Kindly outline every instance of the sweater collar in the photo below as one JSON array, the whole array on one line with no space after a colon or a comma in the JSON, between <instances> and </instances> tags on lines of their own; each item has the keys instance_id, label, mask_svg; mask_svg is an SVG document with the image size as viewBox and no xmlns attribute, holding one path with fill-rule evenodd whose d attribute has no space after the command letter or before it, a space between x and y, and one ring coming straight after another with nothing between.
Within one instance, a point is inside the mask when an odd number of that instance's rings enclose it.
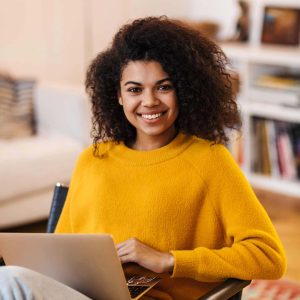
<instances>
[{"instance_id":1,"label":"sweater collar","mask_svg":"<svg viewBox=\"0 0 300 300\"><path fill-rule=\"evenodd\" d=\"M128 147L122 142L119 144L113 144L109 152L112 157L119 160L123 161L124 163L144 166L149 165L155 164L171 159L177 156L185 150L192 142L193 138L189 136L182 133L178 133L176 137L168 144L160 148L152 150L146 151L135 150Z\"/></svg>"}]
</instances>

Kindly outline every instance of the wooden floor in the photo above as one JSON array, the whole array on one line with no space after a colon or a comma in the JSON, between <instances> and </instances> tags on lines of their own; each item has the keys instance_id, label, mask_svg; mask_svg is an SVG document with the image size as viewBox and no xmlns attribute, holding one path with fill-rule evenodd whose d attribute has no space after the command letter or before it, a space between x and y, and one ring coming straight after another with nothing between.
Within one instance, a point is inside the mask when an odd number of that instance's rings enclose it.
<instances>
[{"instance_id":1,"label":"wooden floor","mask_svg":"<svg viewBox=\"0 0 300 300\"><path fill-rule=\"evenodd\" d=\"M300 197L296 198L275 194L260 190L256 190L256 194L267 211L278 233L283 244L284 248L286 252L288 264L287 271L285 277L286 278L300 283L300 261L299 257L300 251Z\"/></svg>"},{"instance_id":2,"label":"wooden floor","mask_svg":"<svg viewBox=\"0 0 300 300\"><path fill-rule=\"evenodd\" d=\"M300 198L294 198L276 194L260 190L255 190L258 197L270 216L280 237L286 252L288 262L288 266L285 278L295 281L300 282L300 261L299 257L300 251ZM10 231L21 232L46 232L46 221L22 227L10 229Z\"/></svg>"}]
</instances>

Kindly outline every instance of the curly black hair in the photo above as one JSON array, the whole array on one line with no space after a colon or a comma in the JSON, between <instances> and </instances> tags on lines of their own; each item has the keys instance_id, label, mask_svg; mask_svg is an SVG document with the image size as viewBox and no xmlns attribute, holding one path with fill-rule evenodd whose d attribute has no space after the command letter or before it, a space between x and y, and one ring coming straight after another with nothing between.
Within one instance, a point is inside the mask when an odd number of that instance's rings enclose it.
<instances>
[{"instance_id":1,"label":"curly black hair","mask_svg":"<svg viewBox=\"0 0 300 300\"><path fill-rule=\"evenodd\" d=\"M118 142L123 141L128 144L136 139L136 131L126 118L122 108L118 101L118 94L122 72L130 61L155 61L159 63L171 79L176 91L179 108L179 115L175 124L178 131L206 139L216 143L226 143L229 139L227 129L240 129L241 121L229 74L227 70L228 61L222 50L212 41L202 35L197 31L178 21L163 16L138 19L129 24L123 26L116 34L109 48L97 56L88 68L86 82L86 90L92 102L93 120L93 126L92 135L96 149L98 142L112 140Z\"/></svg>"}]
</instances>

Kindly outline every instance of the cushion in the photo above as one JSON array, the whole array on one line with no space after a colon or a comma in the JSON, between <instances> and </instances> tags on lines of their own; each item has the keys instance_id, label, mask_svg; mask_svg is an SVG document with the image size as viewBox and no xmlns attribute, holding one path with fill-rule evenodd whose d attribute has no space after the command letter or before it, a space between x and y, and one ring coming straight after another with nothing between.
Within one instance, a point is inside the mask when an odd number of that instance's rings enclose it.
<instances>
[{"instance_id":1,"label":"cushion","mask_svg":"<svg viewBox=\"0 0 300 300\"><path fill-rule=\"evenodd\" d=\"M0 75L0 138L11 139L9 138L29 136L34 133L34 121L33 102L33 98L34 80L19 80L6 76Z\"/></svg>"}]
</instances>

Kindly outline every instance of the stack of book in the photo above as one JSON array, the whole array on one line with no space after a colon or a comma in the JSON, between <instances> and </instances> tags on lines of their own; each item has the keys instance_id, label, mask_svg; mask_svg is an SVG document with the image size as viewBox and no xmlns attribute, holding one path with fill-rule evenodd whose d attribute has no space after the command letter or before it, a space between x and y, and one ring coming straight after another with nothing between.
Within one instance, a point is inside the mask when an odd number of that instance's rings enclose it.
<instances>
[{"instance_id":1,"label":"stack of book","mask_svg":"<svg viewBox=\"0 0 300 300\"><path fill-rule=\"evenodd\" d=\"M300 106L300 74L292 74L280 73L278 74L265 74L260 76L254 81L252 90L250 88L250 96L251 100L256 101L268 102L280 104L290 106Z\"/></svg>"},{"instance_id":2,"label":"stack of book","mask_svg":"<svg viewBox=\"0 0 300 300\"><path fill-rule=\"evenodd\" d=\"M255 117L252 122L251 147L251 165L254 172L265 175L290 180L295 180L300 179L300 124L297 124L284 122L265 119Z\"/></svg>"}]
</instances>

